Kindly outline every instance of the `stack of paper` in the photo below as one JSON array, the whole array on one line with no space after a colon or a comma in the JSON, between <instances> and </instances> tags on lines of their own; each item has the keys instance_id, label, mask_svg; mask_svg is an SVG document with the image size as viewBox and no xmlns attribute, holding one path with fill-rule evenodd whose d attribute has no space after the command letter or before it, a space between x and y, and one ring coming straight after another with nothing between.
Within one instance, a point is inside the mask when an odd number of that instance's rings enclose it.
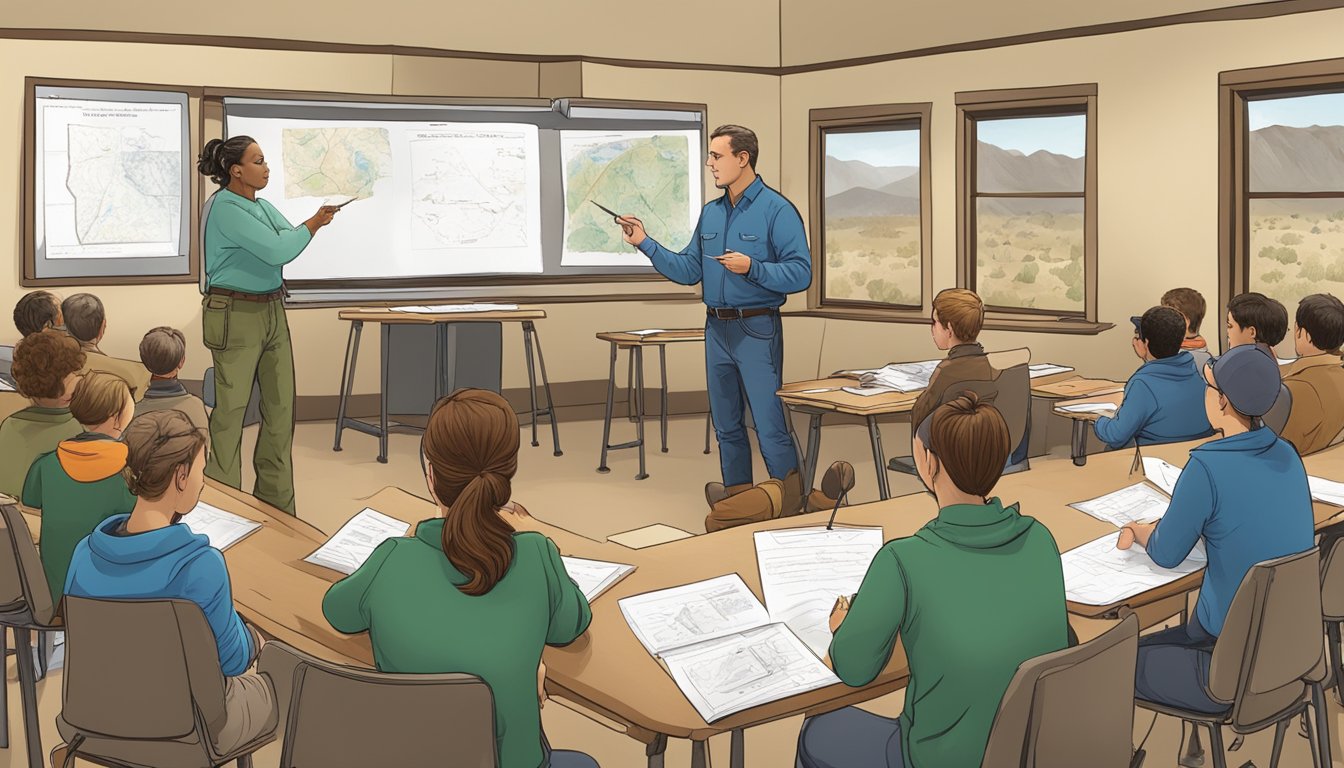
<instances>
[{"instance_id":1,"label":"stack of paper","mask_svg":"<svg viewBox=\"0 0 1344 768\"><path fill-rule=\"evenodd\" d=\"M562 556L562 561L569 576L578 586L590 603L597 597L634 570L636 566L566 556Z\"/></svg>"},{"instance_id":2,"label":"stack of paper","mask_svg":"<svg viewBox=\"0 0 1344 768\"><path fill-rule=\"evenodd\" d=\"M863 386L859 387L842 387L842 391L864 397L870 397L884 394L903 393L903 390L891 387L881 386Z\"/></svg>"},{"instance_id":3,"label":"stack of paper","mask_svg":"<svg viewBox=\"0 0 1344 768\"><path fill-rule=\"evenodd\" d=\"M1160 459L1143 457L1145 477L1170 495L1174 492L1175 485L1182 470ZM1309 475L1308 482L1311 497L1314 501L1344 507L1344 483Z\"/></svg>"},{"instance_id":4,"label":"stack of paper","mask_svg":"<svg viewBox=\"0 0 1344 768\"><path fill-rule=\"evenodd\" d=\"M848 371L847 374L857 376L864 388L873 387L887 388L893 391L910 392L926 388L940 360L889 364L878 369Z\"/></svg>"},{"instance_id":5,"label":"stack of paper","mask_svg":"<svg viewBox=\"0 0 1344 768\"><path fill-rule=\"evenodd\" d=\"M1207 558L1201 541L1184 561L1173 569L1163 568L1152 562L1145 549L1136 543L1127 550L1117 549L1118 531L1061 554L1067 600L1089 605L1111 605L1141 593L1175 581L1206 566Z\"/></svg>"},{"instance_id":6,"label":"stack of paper","mask_svg":"<svg viewBox=\"0 0 1344 768\"><path fill-rule=\"evenodd\" d=\"M473 303L473 304L415 305L392 307L392 311L423 314L466 313L502 311L514 311L519 308L516 304Z\"/></svg>"},{"instance_id":7,"label":"stack of paper","mask_svg":"<svg viewBox=\"0 0 1344 768\"><path fill-rule=\"evenodd\" d=\"M0 391L17 391L16 388L3 378L0 378Z\"/></svg>"},{"instance_id":8,"label":"stack of paper","mask_svg":"<svg viewBox=\"0 0 1344 768\"><path fill-rule=\"evenodd\" d=\"M1029 365L1029 374L1030 378L1036 378L1073 371L1075 368L1053 364L1045 363L1043 364L1033 364Z\"/></svg>"},{"instance_id":9,"label":"stack of paper","mask_svg":"<svg viewBox=\"0 0 1344 768\"><path fill-rule=\"evenodd\" d=\"M745 709L840 682L785 624L771 622L765 609L735 573L717 578L621 599L619 606L631 629L651 654L662 659L675 682L707 723Z\"/></svg>"},{"instance_id":10,"label":"stack of paper","mask_svg":"<svg viewBox=\"0 0 1344 768\"><path fill-rule=\"evenodd\" d=\"M640 336L647 336L667 332L663 329L645 329L641 330L635 330L627 331L628 334Z\"/></svg>"},{"instance_id":11,"label":"stack of paper","mask_svg":"<svg viewBox=\"0 0 1344 768\"><path fill-rule=\"evenodd\" d=\"M1314 476L1308 476L1308 481L1312 498L1317 501L1337 506L1344 507L1344 483L1337 482Z\"/></svg>"},{"instance_id":12,"label":"stack of paper","mask_svg":"<svg viewBox=\"0 0 1344 768\"><path fill-rule=\"evenodd\" d=\"M1058 406L1057 410L1070 413L1094 413L1106 415L1113 415L1118 409L1117 404L1106 402L1101 403L1086 403L1063 405Z\"/></svg>"},{"instance_id":13,"label":"stack of paper","mask_svg":"<svg viewBox=\"0 0 1344 768\"><path fill-rule=\"evenodd\" d=\"M1161 518L1166 512L1170 502L1169 498L1161 492L1143 483L1138 483L1100 497L1071 504L1070 506L1098 519L1120 527L1130 523L1151 522Z\"/></svg>"},{"instance_id":14,"label":"stack of paper","mask_svg":"<svg viewBox=\"0 0 1344 768\"><path fill-rule=\"evenodd\" d=\"M333 536L305 559L305 561L349 575L358 569L372 553L377 546L387 539L405 535L409 528L408 523L390 517L370 508L365 508L351 519Z\"/></svg>"},{"instance_id":15,"label":"stack of paper","mask_svg":"<svg viewBox=\"0 0 1344 768\"><path fill-rule=\"evenodd\" d=\"M209 538L210 544L213 548L223 551L260 528L262 524L220 509L204 502L198 502L194 509L183 517L181 521L191 529L192 533L205 535Z\"/></svg>"}]
</instances>

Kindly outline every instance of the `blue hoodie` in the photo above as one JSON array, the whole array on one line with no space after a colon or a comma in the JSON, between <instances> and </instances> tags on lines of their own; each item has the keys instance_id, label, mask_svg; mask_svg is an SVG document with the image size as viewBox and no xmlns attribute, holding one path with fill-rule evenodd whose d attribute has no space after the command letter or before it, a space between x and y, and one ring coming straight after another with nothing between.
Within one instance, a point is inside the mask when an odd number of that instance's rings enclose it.
<instances>
[{"instance_id":1,"label":"blue hoodie","mask_svg":"<svg viewBox=\"0 0 1344 768\"><path fill-rule=\"evenodd\" d=\"M1306 471L1294 447L1263 427L1206 443L1192 450L1173 492L1171 504L1149 539L1147 553L1157 565L1169 568L1182 562L1202 536L1205 541L1208 562L1195 613L1204 629L1215 637L1221 633L1231 601L1249 568L1259 562L1305 551L1314 545L1314 519Z\"/></svg>"},{"instance_id":2,"label":"blue hoodie","mask_svg":"<svg viewBox=\"0 0 1344 768\"><path fill-rule=\"evenodd\" d=\"M1113 449L1121 448L1136 439L1140 445L1178 442L1206 437L1213 434L1203 407L1206 384L1189 351L1182 351L1174 356L1148 361L1135 372L1125 386L1123 403L1114 417L1100 417L1095 424L1096 436Z\"/></svg>"},{"instance_id":3,"label":"blue hoodie","mask_svg":"<svg viewBox=\"0 0 1344 768\"><path fill-rule=\"evenodd\" d=\"M222 673L226 676L237 676L247 670L255 651L253 638L234 608L228 571L222 553L211 547L207 536L193 533L187 525L179 523L152 531L119 536L115 533L131 516L124 514L108 518L78 544L72 557L65 585L65 594L91 598L122 599L188 599L200 606L215 636Z\"/></svg>"}]
</instances>

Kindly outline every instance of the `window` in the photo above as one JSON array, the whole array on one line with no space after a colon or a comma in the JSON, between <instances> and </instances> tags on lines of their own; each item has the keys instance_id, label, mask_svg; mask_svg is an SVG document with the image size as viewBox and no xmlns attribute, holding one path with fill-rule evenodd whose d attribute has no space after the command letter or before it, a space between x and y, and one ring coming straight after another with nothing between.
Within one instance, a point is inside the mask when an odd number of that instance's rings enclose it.
<instances>
[{"instance_id":1,"label":"window","mask_svg":"<svg viewBox=\"0 0 1344 768\"><path fill-rule=\"evenodd\" d=\"M1079 331L1096 320L1096 212L1095 85L958 94L958 284L975 290L986 303L990 321L1038 321L1073 321Z\"/></svg>"},{"instance_id":2,"label":"window","mask_svg":"<svg viewBox=\"0 0 1344 768\"><path fill-rule=\"evenodd\" d=\"M1258 291L1283 303L1292 318L1299 300L1307 294L1325 292L1344 297L1344 128L1344 60L1224 74L1222 127L1224 132L1222 170L1226 211L1222 211L1224 259L1222 305L1232 296L1245 291ZM1279 348L1280 355L1292 357L1293 347L1291 333Z\"/></svg>"},{"instance_id":3,"label":"window","mask_svg":"<svg viewBox=\"0 0 1344 768\"><path fill-rule=\"evenodd\" d=\"M929 268L930 241L928 103L811 110L812 185L810 214L814 278L809 294L809 308L843 316L897 318L925 318L932 298Z\"/></svg>"}]
</instances>

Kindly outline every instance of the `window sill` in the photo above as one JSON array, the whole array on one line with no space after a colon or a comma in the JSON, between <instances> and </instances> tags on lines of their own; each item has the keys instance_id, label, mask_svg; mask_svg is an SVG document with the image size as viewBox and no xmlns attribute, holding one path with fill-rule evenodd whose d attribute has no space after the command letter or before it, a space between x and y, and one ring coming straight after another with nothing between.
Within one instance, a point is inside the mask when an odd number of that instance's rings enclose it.
<instances>
[{"instance_id":1,"label":"window sill","mask_svg":"<svg viewBox=\"0 0 1344 768\"><path fill-rule=\"evenodd\" d=\"M984 330L1028 332L1076 335L1096 335L1116 327L1111 323L1093 322L1074 318L1060 319L1045 319L997 318L990 314L983 325ZM924 313L908 313L896 310L890 311L863 311L836 309L813 309L809 310L785 311L780 314L786 317L806 317L891 323L929 325L932 320Z\"/></svg>"}]
</instances>

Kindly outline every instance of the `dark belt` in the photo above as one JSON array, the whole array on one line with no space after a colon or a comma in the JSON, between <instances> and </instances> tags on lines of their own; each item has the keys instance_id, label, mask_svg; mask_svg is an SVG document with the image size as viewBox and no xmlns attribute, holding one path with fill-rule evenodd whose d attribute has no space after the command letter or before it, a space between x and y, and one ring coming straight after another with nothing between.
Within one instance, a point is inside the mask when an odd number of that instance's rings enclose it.
<instances>
[{"instance_id":1,"label":"dark belt","mask_svg":"<svg viewBox=\"0 0 1344 768\"><path fill-rule=\"evenodd\" d=\"M769 315L777 313L777 308L753 308L749 309L717 308L707 308L707 315L721 320L747 318L756 316Z\"/></svg>"},{"instance_id":2,"label":"dark belt","mask_svg":"<svg viewBox=\"0 0 1344 768\"><path fill-rule=\"evenodd\" d=\"M265 302L279 300L284 297L284 293L283 289L261 294L241 292L220 288L212 287L208 289L208 293L212 295L220 295L248 301L261 302Z\"/></svg>"}]
</instances>

